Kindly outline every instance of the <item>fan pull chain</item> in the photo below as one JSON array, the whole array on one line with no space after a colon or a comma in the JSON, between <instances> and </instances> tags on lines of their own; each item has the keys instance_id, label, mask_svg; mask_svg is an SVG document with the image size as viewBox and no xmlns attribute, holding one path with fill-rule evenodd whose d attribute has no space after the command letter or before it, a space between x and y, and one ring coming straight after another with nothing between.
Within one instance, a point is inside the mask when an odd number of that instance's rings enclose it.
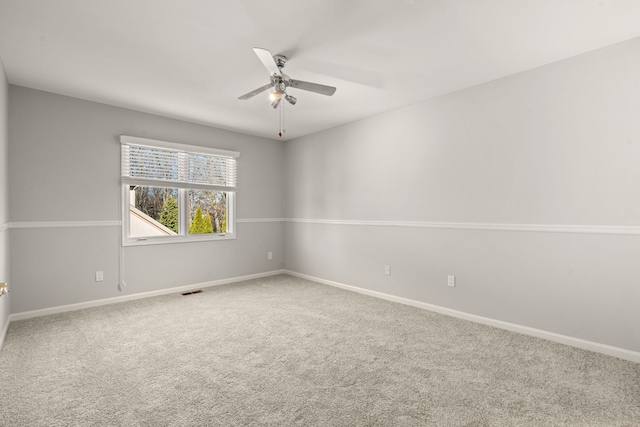
<instances>
[{"instance_id":1,"label":"fan pull chain","mask_svg":"<svg viewBox=\"0 0 640 427\"><path fill-rule=\"evenodd\" d=\"M285 103L281 101L279 111L279 125L280 129L278 135L280 137L282 137L285 132L285 124L284 107Z\"/></svg>"}]
</instances>

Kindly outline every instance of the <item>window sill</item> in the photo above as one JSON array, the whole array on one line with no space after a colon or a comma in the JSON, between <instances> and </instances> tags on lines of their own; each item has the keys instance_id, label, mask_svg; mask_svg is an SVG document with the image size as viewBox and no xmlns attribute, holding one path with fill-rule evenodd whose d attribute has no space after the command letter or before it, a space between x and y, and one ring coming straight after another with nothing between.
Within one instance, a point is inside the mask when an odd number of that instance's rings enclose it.
<instances>
[{"instance_id":1,"label":"window sill","mask_svg":"<svg viewBox=\"0 0 640 427\"><path fill-rule=\"evenodd\" d=\"M122 247L135 246L160 245L167 244L201 242L214 241L235 240L236 238L235 234L228 233L224 235L205 236L197 235L186 237L182 236L176 237L152 237L136 239L128 239L122 242Z\"/></svg>"}]
</instances>

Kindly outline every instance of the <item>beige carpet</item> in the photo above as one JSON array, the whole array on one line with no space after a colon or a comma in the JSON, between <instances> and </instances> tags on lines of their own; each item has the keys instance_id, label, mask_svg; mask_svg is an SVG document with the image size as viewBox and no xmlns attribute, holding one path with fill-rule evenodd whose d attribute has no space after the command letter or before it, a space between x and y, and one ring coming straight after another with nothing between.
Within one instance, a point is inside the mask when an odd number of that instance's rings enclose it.
<instances>
[{"instance_id":1,"label":"beige carpet","mask_svg":"<svg viewBox=\"0 0 640 427\"><path fill-rule=\"evenodd\" d=\"M468 322L286 276L274 277L212 288L191 296L169 295L11 323L0 357L0 426L403 426L566 425L629 426L640 425L640 364L629 362Z\"/></svg>"}]
</instances>

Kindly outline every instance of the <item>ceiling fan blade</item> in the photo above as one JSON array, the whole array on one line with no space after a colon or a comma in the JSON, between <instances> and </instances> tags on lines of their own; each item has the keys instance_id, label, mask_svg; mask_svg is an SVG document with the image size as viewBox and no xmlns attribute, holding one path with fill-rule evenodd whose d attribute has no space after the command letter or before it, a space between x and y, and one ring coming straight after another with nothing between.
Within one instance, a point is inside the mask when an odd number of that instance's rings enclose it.
<instances>
[{"instance_id":1,"label":"ceiling fan blade","mask_svg":"<svg viewBox=\"0 0 640 427\"><path fill-rule=\"evenodd\" d=\"M308 91L328 96L332 96L335 92L336 88L334 87L313 83L297 80L290 79L290 87Z\"/></svg>"},{"instance_id":2,"label":"ceiling fan blade","mask_svg":"<svg viewBox=\"0 0 640 427\"><path fill-rule=\"evenodd\" d=\"M260 60L267 69L271 75L276 75L281 76L281 72L274 59L272 54L268 50L261 48L254 47L253 49L256 54Z\"/></svg>"},{"instance_id":3,"label":"ceiling fan blade","mask_svg":"<svg viewBox=\"0 0 640 427\"><path fill-rule=\"evenodd\" d=\"M242 100L246 100L251 98L272 87L272 84L268 84L264 86L263 86L252 91L246 94L239 97L238 99Z\"/></svg>"}]
</instances>

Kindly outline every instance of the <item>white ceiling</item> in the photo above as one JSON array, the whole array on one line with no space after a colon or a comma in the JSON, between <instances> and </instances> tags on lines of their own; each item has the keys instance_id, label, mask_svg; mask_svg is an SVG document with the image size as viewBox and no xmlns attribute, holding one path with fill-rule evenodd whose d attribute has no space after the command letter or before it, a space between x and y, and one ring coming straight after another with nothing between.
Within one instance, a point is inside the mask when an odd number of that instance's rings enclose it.
<instances>
[{"instance_id":1,"label":"white ceiling","mask_svg":"<svg viewBox=\"0 0 640 427\"><path fill-rule=\"evenodd\" d=\"M237 97L269 82L269 74L252 51L252 46L267 48L274 54L286 54L290 60L284 71L294 78L338 87L333 98L289 88L288 92L298 98L298 104L286 107L286 139L298 137L559 60L640 36L640 0L193 0L0 0L0 54L10 83L246 133L278 139L278 113L269 106L266 93L242 102Z\"/></svg>"}]
</instances>

